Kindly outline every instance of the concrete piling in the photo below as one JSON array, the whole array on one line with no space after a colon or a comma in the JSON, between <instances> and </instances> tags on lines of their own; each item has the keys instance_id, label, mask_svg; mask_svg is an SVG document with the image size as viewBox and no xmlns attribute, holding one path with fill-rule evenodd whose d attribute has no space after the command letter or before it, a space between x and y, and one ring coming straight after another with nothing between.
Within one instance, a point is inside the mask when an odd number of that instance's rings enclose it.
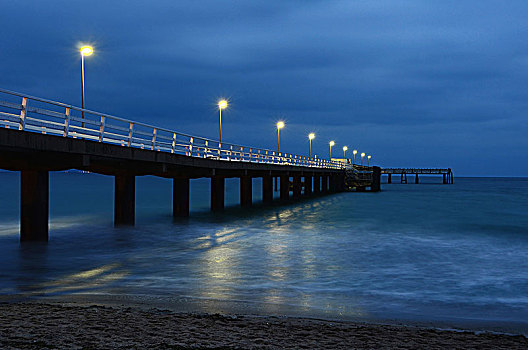
<instances>
[{"instance_id":1,"label":"concrete piling","mask_svg":"<svg viewBox=\"0 0 528 350\"><path fill-rule=\"evenodd\" d=\"M43 171L23 170L21 173L20 229L20 241L48 241L48 228L49 206L49 171Z\"/></svg>"},{"instance_id":2,"label":"concrete piling","mask_svg":"<svg viewBox=\"0 0 528 350\"><path fill-rule=\"evenodd\" d=\"M289 199L289 175L281 175L280 178L280 199L284 201Z\"/></svg>"},{"instance_id":3,"label":"concrete piling","mask_svg":"<svg viewBox=\"0 0 528 350\"><path fill-rule=\"evenodd\" d=\"M300 174L294 174L293 177L293 198L299 198L301 195L302 189L301 178Z\"/></svg>"},{"instance_id":4,"label":"concrete piling","mask_svg":"<svg viewBox=\"0 0 528 350\"><path fill-rule=\"evenodd\" d=\"M173 217L189 217L189 205L190 195L189 197L190 189L190 182L189 178L173 178Z\"/></svg>"},{"instance_id":5,"label":"concrete piling","mask_svg":"<svg viewBox=\"0 0 528 350\"><path fill-rule=\"evenodd\" d=\"M119 174L115 176L115 185L114 190L115 194L114 209L114 226L128 225L133 226L135 223L135 176L127 174Z\"/></svg>"},{"instance_id":6,"label":"concrete piling","mask_svg":"<svg viewBox=\"0 0 528 350\"><path fill-rule=\"evenodd\" d=\"M211 211L221 211L224 209L225 197L225 178L220 176L211 176Z\"/></svg>"},{"instance_id":7,"label":"concrete piling","mask_svg":"<svg viewBox=\"0 0 528 350\"><path fill-rule=\"evenodd\" d=\"M252 205L252 177L250 176L244 176L240 177L240 202L242 207L251 207Z\"/></svg>"},{"instance_id":8,"label":"concrete piling","mask_svg":"<svg viewBox=\"0 0 528 350\"><path fill-rule=\"evenodd\" d=\"M271 203L273 200L273 177L271 176L263 176L262 181L262 194L263 202L266 203Z\"/></svg>"}]
</instances>

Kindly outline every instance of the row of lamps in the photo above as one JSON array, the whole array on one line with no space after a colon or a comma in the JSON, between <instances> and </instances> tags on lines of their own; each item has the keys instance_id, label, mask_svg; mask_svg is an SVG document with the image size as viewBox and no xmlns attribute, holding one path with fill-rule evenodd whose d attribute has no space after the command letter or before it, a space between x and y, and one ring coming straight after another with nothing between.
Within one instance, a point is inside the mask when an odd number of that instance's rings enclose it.
<instances>
[{"instance_id":1,"label":"row of lamps","mask_svg":"<svg viewBox=\"0 0 528 350\"><path fill-rule=\"evenodd\" d=\"M81 60L81 74L82 96L82 118L84 119L85 100L85 96L84 87L85 87L84 60L85 56L89 56L93 54L93 48L90 46L83 46L80 48ZM228 102L225 98L218 101L219 119L219 138L220 144L222 141L222 111L228 107ZM276 125L277 129L277 151L280 152L280 130L284 128L286 124L282 121L278 121ZM315 139L315 133L308 133L309 145L309 156L311 159L312 147L312 140ZM330 160L332 157L332 147L335 146L335 141L329 141L330 153ZM346 158L346 152L349 148L347 146L343 146L343 157ZM355 164L355 157L358 152L357 150L353 150L353 164ZM361 152L361 165L363 165L363 160L366 154ZM370 166L371 155L367 155L368 166ZM81 126L84 127L84 121Z\"/></svg>"}]
</instances>

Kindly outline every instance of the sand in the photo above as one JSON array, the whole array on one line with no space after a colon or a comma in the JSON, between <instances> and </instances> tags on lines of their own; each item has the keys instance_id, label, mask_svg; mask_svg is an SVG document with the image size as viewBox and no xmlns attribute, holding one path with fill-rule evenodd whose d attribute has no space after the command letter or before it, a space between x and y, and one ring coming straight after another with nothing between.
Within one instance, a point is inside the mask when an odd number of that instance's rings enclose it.
<instances>
[{"instance_id":1,"label":"sand","mask_svg":"<svg viewBox=\"0 0 528 350\"><path fill-rule=\"evenodd\" d=\"M35 303L0 303L0 349L143 349L147 348L166 349L393 349L528 349L528 339L520 335L512 335L442 330L409 326L399 326L330 321L302 318L183 313L157 309L144 310L140 308L96 306L83 306Z\"/></svg>"}]
</instances>

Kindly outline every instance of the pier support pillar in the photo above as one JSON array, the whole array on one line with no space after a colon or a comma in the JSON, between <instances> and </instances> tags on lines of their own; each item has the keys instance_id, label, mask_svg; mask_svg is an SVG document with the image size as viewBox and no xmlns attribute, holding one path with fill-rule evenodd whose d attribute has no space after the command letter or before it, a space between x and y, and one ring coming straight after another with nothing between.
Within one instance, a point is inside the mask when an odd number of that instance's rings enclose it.
<instances>
[{"instance_id":1,"label":"pier support pillar","mask_svg":"<svg viewBox=\"0 0 528 350\"><path fill-rule=\"evenodd\" d=\"M321 192L325 193L328 192L329 189L328 184L328 176L326 175L322 175L321 178Z\"/></svg>"},{"instance_id":2,"label":"pier support pillar","mask_svg":"<svg viewBox=\"0 0 528 350\"><path fill-rule=\"evenodd\" d=\"M311 195L312 193L312 176L305 176L304 179L305 184L304 189L304 195Z\"/></svg>"},{"instance_id":3,"label":"pier support pillar","mask_svg":"<svg viewBox=\"0 0 528 350\"><path fill-rule=\"evenodd\" d=\"M419 184L419 176L417 173L415 176L415 184Z\"/></svg>"},{"instance_id":4,"label":"pier support pillar","mask_svg":"<svg viewBox=\"0 0 528 350\"><path fill-rule=\"evenodd\" d=\"M446 184L447 184L446 174L445 173L441 175L443 175L443 182L441 183Z\"/></svg>"},{"instance_id":5,"label":"pier support pillar","mask_svg":"<svg viewBox=\"0 0 528 350\"><path fill-rule=\"evenodd\" d=\"M212 176L211 179L211 211L221 211L224 209L225 189L225 178L218 176Z\"/></svg>"},{"instance_id":6,"label":"pier support pillar","mask_svg":"<svg viewBox=\"0 0 528 350\"><path fill-rule=\"evenodd\" d=\"M114 190L115 194L114 209L114 226L128 225L133 226L135 223L135 175L120 174L115 176L115 186Z\"/></svg>"},{"instance_id":7,"label":"pier support pillar","mask_svg":"<svg viewBox=\"0 0 528 350\"><path fill-rule=\"evenodd\" d=\"M449 184L453 184L454 182L454 177L453 173L449 167L448 171L449 177Z\"/></svg>"},{"instance_id":8,"label":"pier support pillar","mask_svg":"<svg viewBox=\"0 0 528 350\"><path fill-rule=\"evenodd\" d=\"M190 183L189 178L173 178L173 217L189 217L189 200L190 198L189 193Z\"/></svg>"},{"instance_id":9,"label":"pier support pillar","mask_svg":"<svg viewBox=\"0 0 528 350\"><path fill-rule=\"evenodd\" d=\"M337 175L335 174L331 174L329 177L329 191L330 193L334 193L337 192L337 184L338 180L337 179Z\"/></svg>"},{"instance_id":10,"label":"pier support pillar","mask_svg":"<svg viewBox=\"0 0 528 350\"><path fill-rule=\"evenodd\" d=\"M319 194L321 190L321 179L320 175L317 175L313 177L314 184L313 182L314 192L315 194Z\"/></svg>"},{"instance_id":11,"label":"pier support pillar","mask_svg":"<svg viewBox=\"0 0 528 350\"><path fill-rule=\"evenodd\" d=\"M343 173L344 174L340 174L339 179L339 186L338 188L339 192L344 192L345 190L345 179L346 175Z\"/></svg>"},{"instance_id":12,"label":"pier support pillar","mask_svg":"<svg viewBox=\"0 0 528 350\"><path fill-rule=\"evenodd\" d=\"M251 207L252 203L252 177L250 176L244 176L240 177L240 202L242 207Z\"/></svg>"},{"instance_id":13,"label":"pier support pillar","mask_svg":"<svg viewBox=\"0 0 528 350\"><path fill-rule=\"evenodd\" d=\"M391 184L392 182L391 175L389 172L388 177L388 184Z\"/></svg>"},{"instance_id":14,"label":"pier support pillar","mask_svg":"<svg viewBox=\"0 0 528 350\"><path fill-rule=\"evenodd\" d=\"M263 202L266 203L271 203L273 200L273 180L272 176L263 176L262 183L262 194Z\"/></svg>"},{"instance_id":15,"label":"pier support pillar","mask_svg":"<svg viewBox=\"0 0 528 350\"><path fill-rule=\"evenodd\" d=\"M21 173L21 186L20 237L20 241L48 241L48 227L49 205L49 171L37 171L23 170Z\"/></svg>"},{"instance_id":16,"label":"pier support pillar","mask_svg":"<svg viewBox=\"0 0 528 350\"><path fill-rule=\"evenodd\" d=\"M373 176L371 186L371 191L374 192L379 192L381 189L381 168L376 166L374 166L372 176Z\"/></svg>"},{"instance_id":17,"label":"pier support pillar","mask_svg":"<svg viewBox=\"0 0 528 350\"><path fill-rule=\"evenodd\" d=\"M289 198L289 176L287 175L281 175L280 178L280 199L283 200L288 200Z\"/></svg>"},{"instance_id":18,"label":"pier support pillar","mask_svg":"<svg viewBox=\"0 0 528 350\"><path fill-rule=\"evenodd\" d=\"M293 197L296 198L300 197L301 195L302 189L301 178L300 174L294 174L293 177Z\"/></svg>"},{"instance_id":19,"label":"pier support pillar","mask_svg":"<svg viewBox=\"0 0 528 350\"><path fill-rule=\"evenodd\" d=\"M407 177L406 173L402 173L401 176L401 184L405 184L403 183L407 184Z\"/></svg>"}]
</instances>

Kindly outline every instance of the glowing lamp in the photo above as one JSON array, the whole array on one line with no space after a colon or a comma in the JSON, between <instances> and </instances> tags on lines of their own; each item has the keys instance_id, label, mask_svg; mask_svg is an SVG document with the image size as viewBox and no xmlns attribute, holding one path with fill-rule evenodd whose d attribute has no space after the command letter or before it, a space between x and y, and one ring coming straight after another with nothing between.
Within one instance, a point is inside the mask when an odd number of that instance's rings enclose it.
<instances>
[{"instance_id":1,"label":"glowing lamp","mask_svg":"<svg viewBox=\"0 0 528 350\"><path fill-rule=\"evenodd\" d=\"M83 56L90 56L93 52L93 48L89 46L84 46L80 48L80 51Z\"/></svg>"},{"instance_id":2,"label":"glowing lamp","mask_svg":"<svg viewBox=\"0 0 528 350\"><path fill-rule=\"evenodd\" d=\"M227 108L228 104L227 100L223 99L218 102L218 108L221 110Z\"/></svg>"}]
</instances>

